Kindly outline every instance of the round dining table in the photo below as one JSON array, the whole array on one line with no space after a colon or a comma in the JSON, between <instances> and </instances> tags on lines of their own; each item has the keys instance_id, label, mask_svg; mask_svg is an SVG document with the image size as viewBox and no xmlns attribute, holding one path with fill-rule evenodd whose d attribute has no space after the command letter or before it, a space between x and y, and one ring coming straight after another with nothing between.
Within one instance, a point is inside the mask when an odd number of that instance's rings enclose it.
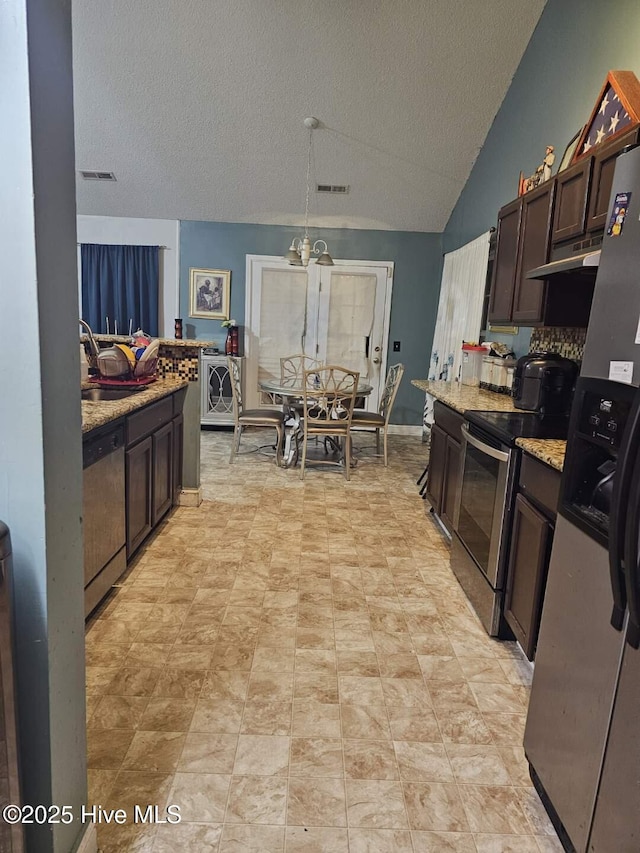
<instances>
[{"instance_id":1,"label":"round dining table","mask_svg":"<svg viewBox=\"0 0 640 853\"><path fill-rule=\"evenodd\" d=\"M298 460L298 444L302 428L302 404L304 393L301 376L298 380L288 380L284 381L276 378L261 380L257 383L261 391L281 398L283 403L285 419L284 444L280 465L287 468L295 466ZM368 397L374 388L371 384L359 381L356 397Z\"/></svg>"}]
</instances>

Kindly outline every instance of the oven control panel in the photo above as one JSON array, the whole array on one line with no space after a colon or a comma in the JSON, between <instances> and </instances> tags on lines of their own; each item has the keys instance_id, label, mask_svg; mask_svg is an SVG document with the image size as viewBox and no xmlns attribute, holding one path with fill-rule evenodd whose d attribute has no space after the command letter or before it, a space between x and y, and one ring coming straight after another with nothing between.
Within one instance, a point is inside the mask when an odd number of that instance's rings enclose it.
<instances>
[{"instance_id":1,"label":"oven control panel","mask_svg":"<svg viewBox=\"0 0 640 853\"><path fill-rule=\"evenodd\" d=\"M623 400L618 400L591 393L585 393L579 424L579 431L583 434L595 439L602 441L612 447L619 448L630 409L630 402Z\"/></svg>"}]
</instances>

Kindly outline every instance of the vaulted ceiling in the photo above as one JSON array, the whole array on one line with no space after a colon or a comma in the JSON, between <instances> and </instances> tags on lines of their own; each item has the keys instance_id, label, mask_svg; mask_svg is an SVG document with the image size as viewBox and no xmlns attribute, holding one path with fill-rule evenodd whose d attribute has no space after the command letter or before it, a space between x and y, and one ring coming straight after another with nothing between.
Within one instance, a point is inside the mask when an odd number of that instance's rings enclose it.
<instances>
[{"instance_id":1,"label":"vaulted ceiling","mask_svg":"<svg viewBox=\"0 0 640 853\"><path fill-rule=\"evenodd\" d=\"M114 171L116 183L76 180L79 214L300 225L304 216L308 134L303 117L316 116L322 124L313 134L312 182L350 185L345 196L310 194L310 223L323 226L442 232L544 7L544 0L256 0L73 0L74 76L77 169Z\"/></svg>"}]
</instances>

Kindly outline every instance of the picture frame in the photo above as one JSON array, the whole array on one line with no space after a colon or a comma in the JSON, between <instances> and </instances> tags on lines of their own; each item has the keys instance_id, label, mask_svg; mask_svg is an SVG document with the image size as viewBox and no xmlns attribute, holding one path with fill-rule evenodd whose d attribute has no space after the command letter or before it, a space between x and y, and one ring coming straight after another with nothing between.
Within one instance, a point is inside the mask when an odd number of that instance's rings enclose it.
<instances>
[{"instance_id":1,"label":"picture frame","mask_svg":"<svg viewBox=\"0 0 640 853\"><path fill-rule=\"evenodd\" d=\"M189 317L218 320L228 320L230 316L230 284L231 270L190 268L190 304Z\"/></svg>"},{"instance_id":2,"label":"picture frame","mask_svg":"<svg viewBox=\"0 0 640 853\"><path fill-rule=\"evenodd\" d=\"M578 142L584 128L582 126L571 139L567 145L564 152L558 168L558 173L563 171L569 166L577 148Z\"/></svg>"}]
</instances>

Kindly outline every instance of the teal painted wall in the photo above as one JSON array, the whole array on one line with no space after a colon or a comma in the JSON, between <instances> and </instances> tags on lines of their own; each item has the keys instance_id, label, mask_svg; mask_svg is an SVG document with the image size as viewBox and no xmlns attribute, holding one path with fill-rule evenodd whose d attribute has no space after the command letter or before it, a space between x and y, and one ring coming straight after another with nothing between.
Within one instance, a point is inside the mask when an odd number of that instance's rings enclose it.
<instances>
[{"instance_id":1,"label":"teal painted wall","mask_svg":"<svg viewBox=\"0 0 640 853\"><path fill-rule=\"evenodd\" d=\"M397 424L422 424L423 393L409 384L411 378L426 378L438 304L442 258L441 235L429 233L399 232L346 229L322 229L321 234L326 237L333 257L347 259L393 261L395 265L389 341L401 340L401 353L389 352L389 363L403 362L407 370L394 407L392 421ZM180 225L180 304L186 337L217 341L221 346L227 334L218 321L189 318L189 268L231 269L231 316L243 326L245 313L245 270L247 254L283 256L293 237L299 236L300 230L292 227L234 223L183 221Z\"/></svg>"},{"instance_id":2,"label":"teal painted wall","mask_svg":"<svg viewBox=\"0 0 640 853\"><path fill-rule=\"evenodd\" d=\"M516 197L519 172L530 175L542 160L547 144L554 144L556 156L555 171L569 140L588 119L609 69L631 70L640 78L640 2L632 0L548 0L547 4L467 182L455 206L443 235L443 251L451 252L496 224L498 208ZM525 337L522 332L517 338L521 349ZM504 336L503 340L513 342L513 338Z\"/></svg>"}]
</instances>

